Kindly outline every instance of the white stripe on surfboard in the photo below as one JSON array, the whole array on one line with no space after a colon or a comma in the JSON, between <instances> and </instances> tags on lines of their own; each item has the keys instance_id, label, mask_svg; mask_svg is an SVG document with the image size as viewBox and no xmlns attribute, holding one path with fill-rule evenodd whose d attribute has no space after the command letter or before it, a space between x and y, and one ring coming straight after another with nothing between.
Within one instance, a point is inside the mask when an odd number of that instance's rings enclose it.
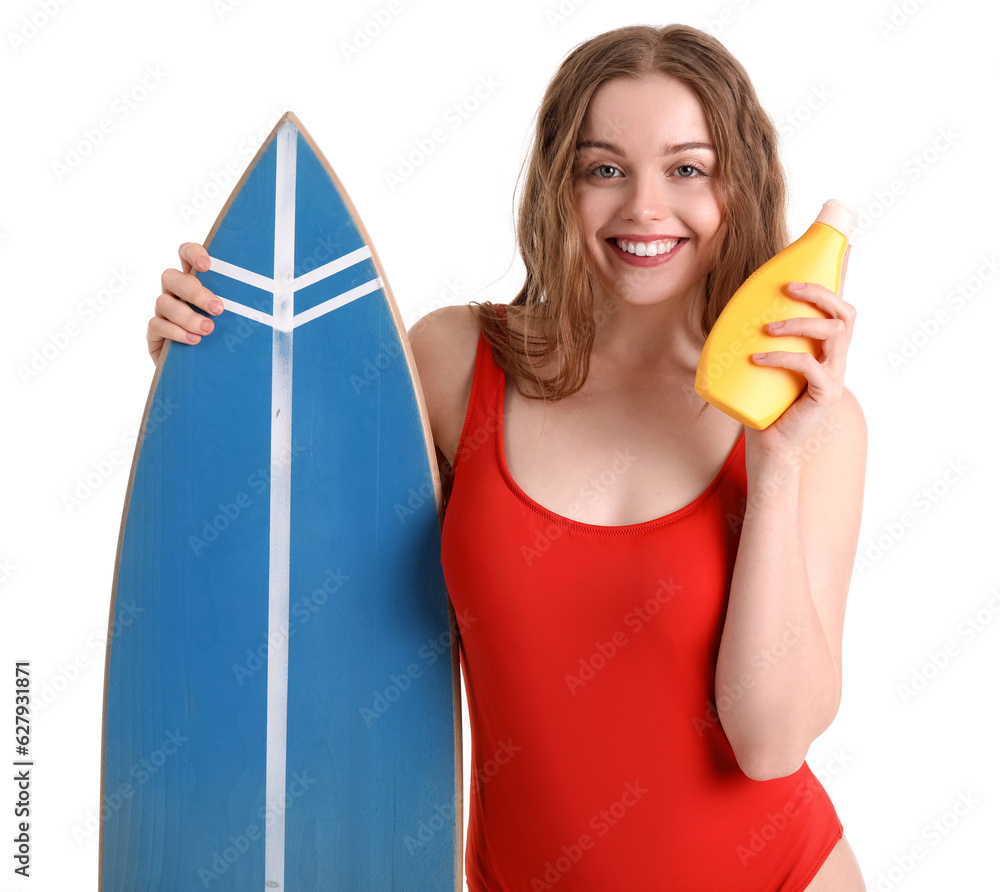
<instances>
[{"instance_id":1,"label":"white stripe on surfboard","mask_svg":"<svg viewBox=\"0 0 1000 892\"><path fill-rule=\"evenodd\" d=\"M309 309L295 315L293 321L293 328L303 325L344 305L381 288L383 284L381 278L377 277L344 293L321 303Z\"/></svg>"},{"instance_id":2,"label":"white stripe on surfboard","mask_svg":"<svg viewBox=\"0 0 1000 892\"><path fill-rule=\"evenodd\" d=\"M267 813L279 817L265 826L265 883L268 888L284 888L288 662L288 634L290 567L290 522L292 431L292 320L294 313L295 194L297 129L287 122L277 134L276 193L274 259L275 284L273 310L274 320L272 354L270 535L269 551L268 647L265 794Z\"/></svg>"},{"instance_id":3,"label":"white stripe on surfboard","mask_svg":"<svg viewBox=\"0 0 1000 892\"><path fill-rule=\"evenodd\" d=\"M270 315L238 303L227 298L223 298L224 308L239 315L281 331L290 331L299 326L312 321L342 306L383 287L383 281L378 277L298 314L292 317L292 322L280 324Z\"/></svg>"},{"instance_id":4,"label":"white stripe on surfboard","mask_svg":"<svg viewBox=\"0 0 1000 892\"><path fill-rule=\"evenodd\" d=\"M293 316L291 325L276 321L274 316L247 306L229 298L222 297L224 309L235 313L256 322L287 331L313 320L356 299L382 287L382 280L377 277L368 282L321 303L308 310ZM301 276L293 278L291 282L293 298L294 293L371 257L371 249L364 246ZM210 256L212 271L233 279L270 292L276 297L280 286L272 279Z\"/></svg>"},{"instance_id":5,"label":"white stripe on surfboard","mask_svg":"<svg viewBox=\"0 0 1000 892\"><path fill-rule=\"evenodd\" d=\"M265 888L284 888L287 749L288 641L290 588L290 521L291 499L293 329L384 287L379 276L296 315L294 311L294 293L373 256L367 244L296 278L294 274L295 242L295 205L297 130L289 121L277 134L274 264L274 278L266 277L211 256L211 271L273 294L272 315L223 297L224 309L272 328L272 388L271 393L270 520L268 596L265 797L266 813L277 818L266 823L264 846Z\"/></svg>"},{"instance_id":6,"label":"white stripe on surfboard","mask_svg":"<svg viewBox=\"0 0 1000 892\"><path fill-rule=\"evenodd\" d=\"M275 321L271 315L244 305L232 300L228 298L222 298L224 309L260 323L273 327Z\"/></svg>"},{"instance_id":7,"label":"white stripe on surfboard","mask_svg":"<svg viewBox=\"0 0 1000 892\"><path fill-rule=\"evenodd\" d=\"M371 249L366 245L298 277L294 281L295 291L301 290L319 281L371 257Z\"/></svg>"},{"instance_id":8,"label":"white stripe on surfboard","mask_svg":"<svg viewBox=\"0 0 1000 892\"><path fill-rule=\"evenodd\" d=\"M371 257L371 249L366 245L297 277L293 278L292 283L294 290L298 291L361 262ZM275 279L267 277L210 255L211 271L239 281L267 292L274 291Z\"/></svg>"},{"instance_id":9,"label":"white stripe on surfboard","mask_svg":"<svg viewBox=\"0 0 1000 892\"><path fill-rule=\"evenodd\" d=\"M210 256L211 264L210 270L270 293L274 289L274 280L215 257Z\"/></svg>"}]
</instances>

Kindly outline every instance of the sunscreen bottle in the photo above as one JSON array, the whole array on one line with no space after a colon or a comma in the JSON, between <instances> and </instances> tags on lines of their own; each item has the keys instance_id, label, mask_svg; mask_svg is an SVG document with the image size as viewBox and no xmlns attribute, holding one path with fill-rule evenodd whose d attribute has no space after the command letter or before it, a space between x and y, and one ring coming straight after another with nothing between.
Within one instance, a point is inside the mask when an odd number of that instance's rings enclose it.
<instances>
[{"instance_id":1,"label":"sunscreen bottle","mask_svg":"<svg viewBox=\"0 0 1000 892\"><path fill-rule=\"evenodd\" d=\"M752 359L753 353L774 351L809 352L818 357L821 348L816 340L802 336L772 336L765 331L768 322L799 317L830 318L813 304L791 298L786 288L789 281L819 283L837 294L840 284L843 256L857 224L856 214L848 205L835 199L825 202L816 220L802 236L757 269L740 287L728 302L709 333L701 354L695 378L695 391L707 402L748 426L760 430L766 428L788 408L806 386L806 378L792 369L758 365Z\"/></svg>"}]
</instances>

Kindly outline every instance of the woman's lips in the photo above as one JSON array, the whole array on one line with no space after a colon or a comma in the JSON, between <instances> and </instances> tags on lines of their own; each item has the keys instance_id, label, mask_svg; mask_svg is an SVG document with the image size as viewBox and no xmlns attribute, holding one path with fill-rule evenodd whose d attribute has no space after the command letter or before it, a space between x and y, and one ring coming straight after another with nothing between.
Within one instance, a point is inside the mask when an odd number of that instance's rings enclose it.
<instances>
[{"instance_id":1,"label":"woman's lips","mask_svg":"<svg viewBox=\"0 0 1000 892\"><path fill-rule=\"evenodd\" d=\"M610 238L606 240L618 257L633 266L650 267L661 265L671 260L689 239L684 238L676 239L650 239L646 240ZM633 252L622 248L622 244L633 247ZM658 252L654 254L647 253L651 248L655 248ZM658 253L665 247L670 247L663 253Z\"/></svg>"}]
</instances>

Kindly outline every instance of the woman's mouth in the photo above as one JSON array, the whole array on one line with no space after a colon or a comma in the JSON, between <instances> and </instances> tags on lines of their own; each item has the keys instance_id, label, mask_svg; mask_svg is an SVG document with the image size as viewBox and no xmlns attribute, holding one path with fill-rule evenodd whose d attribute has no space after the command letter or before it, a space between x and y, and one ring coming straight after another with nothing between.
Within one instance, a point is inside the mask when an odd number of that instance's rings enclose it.
<instances>
[{"instance_id":1,"label":"woman's mouth","mask_svg":"<svg viewBox=\"0 0 1000 892\"><path fill-rule=\"evenodd\" d=\"M632 265L645 266L653 266L667 261L673 257L679 249L689 239L683 238L642 240L625 238L610 238L606 241L615 248L617 255Z\"/></svg>"}]
</instances>

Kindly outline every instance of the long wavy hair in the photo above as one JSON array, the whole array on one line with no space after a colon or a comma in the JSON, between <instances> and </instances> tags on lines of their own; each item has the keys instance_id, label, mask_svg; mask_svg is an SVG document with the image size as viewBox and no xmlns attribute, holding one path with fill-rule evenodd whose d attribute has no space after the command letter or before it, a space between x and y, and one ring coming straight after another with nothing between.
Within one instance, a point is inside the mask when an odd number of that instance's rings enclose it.
<instances>
[{"instance_id":1,"label":"long wavy hair","mask_svg":"<svg viewBox=\"0 0 1000 892\"><path fill-rule=\"evenodd\" d=\"M788 244L785 176L780 162L776 129L761 105L745 69L716 38L697 29L677 24L665 27L629 26L606 32L576 47L565 59L547 89L537 115L534 139L525 170L516 226L518 246L526 268L525 284L511 303L525 323L513 329L498 323L492 302L472 302L473 311L500 367L515 376L518 392L527 398L559 400L581 389L587 378L597 319L615 308L597 306L574 200L573 173L579 131L592 95L603 82L615 78L638 79L657 72L681 81L696 94L704 110L718 159L716 180L723 224L713 252L700 326L705 337L733 293L756 268ZM554 357L558 360L556 373L542 378L537 370Z\"/></svg>"}]
</instances>

